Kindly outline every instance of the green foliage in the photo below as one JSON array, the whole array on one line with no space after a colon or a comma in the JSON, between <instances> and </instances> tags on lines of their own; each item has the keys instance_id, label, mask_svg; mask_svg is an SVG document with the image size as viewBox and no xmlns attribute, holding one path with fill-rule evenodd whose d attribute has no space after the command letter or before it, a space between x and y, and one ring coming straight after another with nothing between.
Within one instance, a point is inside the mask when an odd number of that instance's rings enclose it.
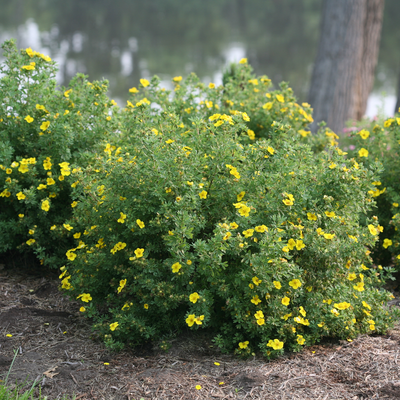
<instances>
[{"instance_id":1,"label":"green foliage","mask_svg":"<svg viewBox=\"0 0 400 400\"><path fill-rule=\"evenodd\" d=\"M110 348L121 349L127 343L135 345L147 340L160 339L182 329L210 328L216 332L215 343L223 350L246 356L260 350L266 357L275 357L286 349L298 351L326 336L352 340L358 333L385 332L391 324L394 313L383 306L391 295L380 288L391 270L373 266L367 249L375 244L380 228L376 217L367 217L375 203L369 192L381 171L380 162L371 162L367 168L353 159L348 159L336 145L336 134L322 127L319 135L311 137L306 129L312 118L309 104L298 105L290 88L283 83L280 90L271 91L268 77L255 77L245 58L224 76L225 86L203 85L193 73L185 81L180 77L173 78L175 87L172 93L159 87L159 79L141 80L140 88L131 88L126 108L120 109L106 98L106 83L88 83L81 74L67 87L58 92L54 82L55 67L48 58L29 49L17 52L11 42L5 43L6 57L1 84L0 215L1 251L16 247L33 249L44 262L61 268L61 286L69 295L82 300L81 312L94 319L96 329Z\"/></svg>"},{"instance_id":2,"label":"green foliage","mask_svg":"<svg viewBox=\"0 0 400 400\"><path fill-rule=\"evenodd\" d=\"M17 51L13 42L9 41L3 44L6 59L0 68L1 77L0 86L0 253L17 248L23 250L30 246L39 258L49 265L59 267L65 251L72 244L68 232L62 225L72 214L71 183L71 164L86 166L92 157L98 141L118 126L116 120L110 117L115 107L106 96L107 82L89 83L83 75L78 75L71 81L68 89L57 90L55 78L57 69L55 63L48 57L29 49Z\"/></svg>"},{"instance_id":3,"label":"green foliage","mask_svg":"<svg viewBox=\"0 0 400 400\"><path fill-rule=\"evenodd\" d=\"M383 227L383 232L373 250L372 255L376 264L390 265L394 264L400 270L400 215L399 211L400 203L400 183L399 179L400 167L399 151L400 147L400 115L398 114L393 118L386 119L380 116L376 121L364 120L351 130L347 138L343 139L343 144L350 157L354 157L368 167L378 160L382 163L383 171L374 183L374 188L368 193L376 199L377 209L373 211L378 217L380 223Z\"/></svg>"},{"instance_id":4,"label":"green foliage","mask_svg":"<svg viewBox=\"0 0 400 400\"><path fill-rule=\"evenodd\" d=\"M326 336L350 339L360 333L385 332L391 323L392 313L382 305L391 295L378 287L384 283L387 272L372 265L367 248L374 245L380 229L376 218L365 219L374 204L368 193L381 170L380 163L372 163L367 170L353 159L349 160L335 144L335 135L328 130L325 135L331 142L327 150L315 153L300 132L304 123L304 108L294 105L295 100L285 88L270 94L272 101L292 112L281 111L282 117L259 131L263 138L256 141L248 132L253 120L252 107L257 108L268 89L267 84L253 100L254 79L248 64L237 65L235 74L245 78L240 81L230 80L226 88L204 87L193 74L185 81L176 76L174 95L159 88L157 77L150 82L142 79L140 91L132 87L133 95L120 115L121 129L119 135L105 143L94 164L76 173L78 204L71 219L76 245L67 252L68 262L61 275L63 289L83 301L81 311L96 321L96 327L108 346L119 349L126 342L132 345L187 327L191 329L211 328L218 333L214 341L223 350L245 356L259 350L268 357L274 357L286 349L298 351ZM261 106L257 120L269 120L269 110Z\"/></svg>"}]
</instances>

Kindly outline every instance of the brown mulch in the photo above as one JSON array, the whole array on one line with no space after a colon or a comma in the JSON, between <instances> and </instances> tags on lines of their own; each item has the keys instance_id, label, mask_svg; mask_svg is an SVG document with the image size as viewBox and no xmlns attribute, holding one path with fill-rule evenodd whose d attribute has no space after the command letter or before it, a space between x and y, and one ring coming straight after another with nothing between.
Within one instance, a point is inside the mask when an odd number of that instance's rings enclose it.
<instances>
[{"instance_id":1,"label":"brown mulch","mask_svg":"<svg viewBox=\"0 0 400 400\"><path fill-rule=\"evenodd\" d=\"M211 341L212 335L205 333L192 334L188 332L174 339L166 340L171 347L167 352L160 349L161 342L118 353L112 353L92 337L90 322L84 319L79 310L80 304L69 300L59 292L57 276L48 272L44 278L42 273L22 271L5 268L0 259L0 379L4 380L16 349L19 353L12 369L8 383L11 387L15 382L36 381L40 383L42 396L48 396L49 400L60 399L66 394L77 399L111 400L170 399L318 399L322 400L345 399L400 399L400 323L386 336L362 336L352 342L333 343L306 348L302 353L286 354L278 360L268 361L258 356L244 361L234 357L220 354Z\"/></svg>"}]
</instances>

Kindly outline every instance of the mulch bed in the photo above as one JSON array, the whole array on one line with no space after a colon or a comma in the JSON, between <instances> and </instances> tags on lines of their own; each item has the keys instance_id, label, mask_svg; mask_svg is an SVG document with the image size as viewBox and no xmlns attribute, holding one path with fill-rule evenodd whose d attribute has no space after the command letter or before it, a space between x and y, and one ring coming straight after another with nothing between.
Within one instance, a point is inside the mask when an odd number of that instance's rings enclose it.
<instances>
[{"instance_id":1,"label":"mulch bed","mask_svg":"<svg viewBox=\"0 0 400 400\"><path fill-rule=\"evenodd\" d=\"M92 336L90 322L83 318L79 310L80 304L69 300L59 292L57 276L48 272L45 277L34 270L30 272L4 268L0 260L0 379L4 380L16 349L18 354L9 378L9 385L13 386L15 382L38 381L41 387L42 396L48 396L49 400L60 399L66 394L77 399L137 400L162 399L318 399L322 400L345 399L400 399L400 323L386 336L361 336L352 342L336 342L307 348L301 353L289 353L277 360L270 361L257 357L244 361L237 358L219 353L212 343L210 333L202 332L194 334L189 332L167 341L171 348L164 352L157 343L113 354Z\"/></svg>"}]
</instances>

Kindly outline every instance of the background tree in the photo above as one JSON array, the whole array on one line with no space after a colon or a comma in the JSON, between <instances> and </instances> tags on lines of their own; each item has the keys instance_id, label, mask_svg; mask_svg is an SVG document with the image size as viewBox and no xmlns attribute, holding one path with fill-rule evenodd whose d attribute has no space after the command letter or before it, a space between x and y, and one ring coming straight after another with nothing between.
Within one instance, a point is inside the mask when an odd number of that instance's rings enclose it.
<instances>
[{"instance_id":1,"label":"background tree","mask_svg":"<svg viewBox=\"0 0 400 400\"><path fill-rule=\"evenodd\" d=\"M375 68L377 63L384 5L384 0L324 0L320 41L316 60L313 71L309 96L309 102L314 108L314 123L313 130L316 130L318 121L326 121L329 127L336 132L341 132L347 120L354 119L358 120L365 114L368 97L373 86Z\"/></svg>"}]
</instances>

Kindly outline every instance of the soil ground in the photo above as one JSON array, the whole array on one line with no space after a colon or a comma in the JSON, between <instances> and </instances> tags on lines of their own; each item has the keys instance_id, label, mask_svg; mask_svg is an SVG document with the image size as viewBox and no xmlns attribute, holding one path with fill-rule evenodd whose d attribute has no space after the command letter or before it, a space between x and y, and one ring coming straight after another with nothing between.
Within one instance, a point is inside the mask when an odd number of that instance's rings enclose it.
<instances>
[{"instance_id":1,"label":"soil ground","mask_svg":"<svg viewBox=\"0 0 400 400\"><path fill-rule=\"evenodd\" d=\"M61 399L66 395L80 399L108 400L173 399L318 399L322 400L353 399L400 399L400 323L385 336L361 336L352 342L336 342L307 348L301 353L289 353L276 360L268 361L258 356L245 361L219 353L212 343L212 335L207 333L193 334L189 332L168 341L171 349L163 351L158 343L116 353L112 353L92 337L90 321L84 319L79 310L80 304L69 300L59 292L57 274L1 264L0 259L0 379L4 380L13 358L15 349L18 353L9 378L8 385L36 380L41 387L42 396L48 396L48 400ZM400 303L397 292L393 307Z\"/></svg>"}]
</instances>

